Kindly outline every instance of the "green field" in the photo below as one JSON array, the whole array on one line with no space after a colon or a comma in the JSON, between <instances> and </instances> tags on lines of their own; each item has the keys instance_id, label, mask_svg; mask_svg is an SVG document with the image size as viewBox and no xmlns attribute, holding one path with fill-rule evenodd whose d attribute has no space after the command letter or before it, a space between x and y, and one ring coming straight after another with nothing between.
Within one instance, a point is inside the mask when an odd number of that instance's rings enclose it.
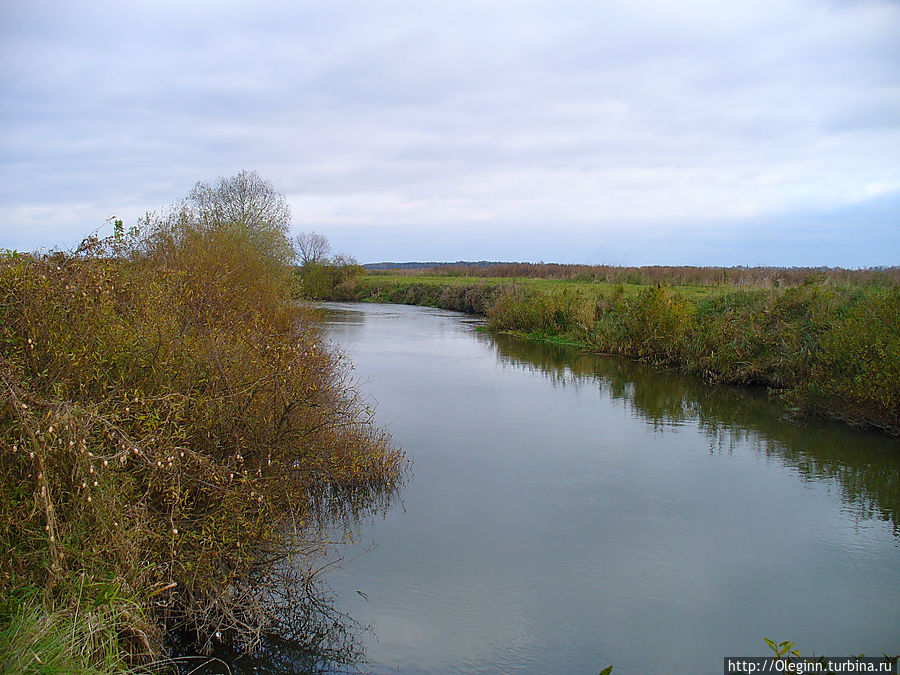
<instances>
[{"instance_id":1,"label":"green field","mask_svg":"<svg viewBox=\"0 0 900 675\"><path fill-rule=\"evenodd\" d=\"M621 287L627 295L636 295L642 289L657 284L622 284L604 281L594 281L521 277L500 277L458 276L431 274L411 275L393 274L367 274L358 281L374 289L385 289L407 288L419 285L430 287L465 287L478 286L499 287L513 285L519 285L527 289L543 292L555 292L566 291L585 296L597 294L611 294L617 287ZM723 290L722 286L712 286L707 284L671 285L670 287L689 297L705 297Z\"/></svg>"}]
</instances>

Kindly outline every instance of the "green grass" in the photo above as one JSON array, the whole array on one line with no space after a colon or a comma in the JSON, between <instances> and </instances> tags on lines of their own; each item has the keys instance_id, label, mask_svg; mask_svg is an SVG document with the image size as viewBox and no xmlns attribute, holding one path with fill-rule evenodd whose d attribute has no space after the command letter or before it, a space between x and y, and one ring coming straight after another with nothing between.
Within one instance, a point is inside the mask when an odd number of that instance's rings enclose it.
<instances>
[{"instance_id":1,"label":"green grass","mask_svg":"<svg viewBox=\"0 0 900 675\"><path fill-rule=\"evenodd\" d=\"M71 609L49 611L40 605L29 604L16 607L0 624L0 672L10 675L38 674L43 675L107 675L130 672L128 656L115 629L124 622L112 616L114 612L108 609L77 612Z\"/></svg>"},{"instance_id":2,"label":"green grass","mask_svg":"<svg viewBox=\"0 0 900 675\"><path fill-rule=\"evenodd\" d=\"M500 287L511 285L518 285L529 290L540 292L553 293L565 290L584 296L598 294L611 294L620 286L628 296L636 295L643 289L656 284L619 284L596 281L572 280L516 277L489 277L433 275L424 274L413 275L369 274L358 279L359 284L373 289L386 288L406 288L421 285L429 287L449 287L453 288L477 286ZM722 291L720 286L696 284L671 286L689 297L708 297Z\"/></svg>"}]
</instances>

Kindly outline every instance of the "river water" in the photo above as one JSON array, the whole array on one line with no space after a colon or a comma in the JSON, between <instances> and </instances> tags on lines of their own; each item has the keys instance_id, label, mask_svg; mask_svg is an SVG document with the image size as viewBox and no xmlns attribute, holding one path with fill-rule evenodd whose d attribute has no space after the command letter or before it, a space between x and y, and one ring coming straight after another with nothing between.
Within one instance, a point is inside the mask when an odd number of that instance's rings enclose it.
<instances>
[{"instance_id":1,"label":"river water","mask_svg":"<svg viewBox=\"0 0 900 675\"><path fill-rule=\"evenodd\" d=\"M412 457L414 476L386 515L361 523L342 567L329 575L339 608L373 629L362 638L375 673L594 673L613 663L616 673L722 673L724 656L767 656L763 637L794 641L802 654L897 653L900 641L900 441L827 423L792 420L760 391L706 385L694 379L633 363L484 333L477 319L448 311L394 305L327 304L329 336L351 359L360 388L376 408L376 419Z\"/></svg>"}]
</instances>

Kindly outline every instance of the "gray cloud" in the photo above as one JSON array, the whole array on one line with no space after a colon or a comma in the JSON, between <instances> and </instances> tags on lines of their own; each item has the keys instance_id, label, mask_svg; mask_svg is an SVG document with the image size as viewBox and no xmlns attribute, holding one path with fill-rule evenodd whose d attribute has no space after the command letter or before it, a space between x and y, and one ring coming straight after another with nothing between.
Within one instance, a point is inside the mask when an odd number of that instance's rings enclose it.
<instances>
[{"instance_id":1,"label":"gray cloud","mask_svg":"<svg viewBox=\"0 0 900 675\"><path fill-rule=\"evenodd\" d=\"M739 223L795 222L827 212L844 219L832 227L861 230L870 255L854 254L855 264L897 263L897 238L885 240L854 218L867 199L900 194L900 56L900 7L895 3L792 0L778 3L542 2L233 3L118 3L6 5L0 11L0 114L5 132L0 142L0 246L70 245L113 213L130 218L183 196L193 183L252 167L270 179L291 198L297 230L315 226L337 238L357 232L343 247L361 258L457 257L450 250L472 251L472 257L583 260L585 238L622 240L622 263L635 262L642 241L653 240L663 258L689 240L708 252L710 265L745 256L765 261L771 241L746 237L733 247L699 245L703 240L729 241ZM823 264L846 264L840 250L824 240L818 254ZM395 241L394 254L380 256L381 241ZM407 247L416 238L433 243L431 250Z\"/></svg>"}]
</instances>

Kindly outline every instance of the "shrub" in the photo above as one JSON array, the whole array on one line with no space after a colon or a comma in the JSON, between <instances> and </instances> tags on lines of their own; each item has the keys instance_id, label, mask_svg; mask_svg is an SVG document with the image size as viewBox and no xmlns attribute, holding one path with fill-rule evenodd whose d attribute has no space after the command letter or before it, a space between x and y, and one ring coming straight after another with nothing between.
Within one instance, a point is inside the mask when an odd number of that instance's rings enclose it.
<instances>
[{"instance_id":1,"label":"shrub","mask_svg":"<svg viewBox=\"0 0 900 675\"><path fill-rule=\"evenodd\" d=\"M594 319L593 308L583 303L582 299L567 289L551 293L544 293L526 290L523 286L512 285L501 289L488 309L488 318L491 326L496 329L511 330L545 335L554 334L579 334L589 331Z\"/></svg>"},{"instance_id":2,"label":"shrub","mask_svg":"<svg viewBox=\"0 0 900 675\"><path fill-rule=\"evenodd\" d=\"M0 257L0 381L4 394L0 402L0 546L13 553L0 561L0 591L9 598L23 588L39 589L44 603L55 606L95 600L101 588L115 588L117 596L129 599L152 630L140 628L148 653L159 654L164 630L189 630L208 648L216 634L249 648L281 625L284 609L296 598L273 585L281 572L303 582L294 588L308 589L323 542L316 526L330 509L361 506L402 480L406 460L348 388L344 369L323 342L313 310L292 300L293 278L269 232L264 239L231 223L223 227L197 220L188 209L177 209L165 217L148 217L141 236L88 241L77 252L42 255L7 254Z\"/></svg>"},{"instance_id":3,"label":"shrub","mask_svg":"<svg viewBox=\"0 0 900 675\"><path fill-rule=\"evenodd\" d=\"M808 377L791 396L792 400L804 411L826 411L830 416L858 424L877 427L900 435L900 316L900 289L885 289L877 292L856 292L840 306L819 339L814 355L810 360Z\"/></svg>"},{"instance_id":4,"label":"shrub","mask_svg":"<svg viewBox=\"0 0 900 675\"><path fill-rule=\"evenodd\" d=\"M625 352L637 357L660 362L677 360L680 355L680 346L686 335L693 327L693 316L694 308L681 297L662 284L642 290L636 297L625 301L622 324Z\"/></svg>"}]
</instances>

